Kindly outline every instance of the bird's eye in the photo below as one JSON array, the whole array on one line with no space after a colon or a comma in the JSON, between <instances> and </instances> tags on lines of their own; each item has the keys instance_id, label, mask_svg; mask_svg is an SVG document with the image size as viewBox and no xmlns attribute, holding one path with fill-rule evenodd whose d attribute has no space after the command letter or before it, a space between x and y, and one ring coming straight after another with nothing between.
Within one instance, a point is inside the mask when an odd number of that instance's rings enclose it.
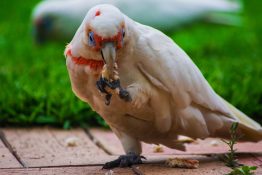
<instances>
[{"instance_id":1,"label":"bird's eye","mask_svg":"<svg viewBox=\"0 0 262 175\"><path fill-rule=\"evenodd\" d=\"M125 36L125 31L126 30L122 29L122 38L126 37Z\"/></svg>"},{"instance_id":2,"label":"bird's eye","mask_svg":"<svg viewBox=\"0 0 262 175\"><path fill-rule=\"evenodd\" d=\"M125 31L126 30L122 29L122 34L121 43L122 47L124 43Z\"/></svg>"},{"instance_id":3,"label":"bird's eye","mask_svg":"<svg viewBox=\"0 0 262 175\"><path fill-rule=\"evenodd\" d=\"M96 42L95 44L94 33L95 32L89 32L88 41L89 46L95 46Z\"/></svg>"}]
</instances>

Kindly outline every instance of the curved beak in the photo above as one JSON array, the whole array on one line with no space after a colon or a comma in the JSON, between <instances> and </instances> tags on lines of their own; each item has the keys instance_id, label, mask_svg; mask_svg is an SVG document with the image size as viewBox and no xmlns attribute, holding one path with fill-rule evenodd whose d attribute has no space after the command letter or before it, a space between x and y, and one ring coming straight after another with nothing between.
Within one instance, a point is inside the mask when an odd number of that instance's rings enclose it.
<instances>
[{"instance_id":1,"label":"curved beak","mask_svg":"<svg viewBox=\"0 0 262 175\"><path fill-rule=\"evenodd\" d=\"M101 52L101 54L105 64L106 64L109 71L112 72L113 72L114 67L116 58L116 48L113 42L105 42L102 47Z\"/></svg>"}]
</instances>

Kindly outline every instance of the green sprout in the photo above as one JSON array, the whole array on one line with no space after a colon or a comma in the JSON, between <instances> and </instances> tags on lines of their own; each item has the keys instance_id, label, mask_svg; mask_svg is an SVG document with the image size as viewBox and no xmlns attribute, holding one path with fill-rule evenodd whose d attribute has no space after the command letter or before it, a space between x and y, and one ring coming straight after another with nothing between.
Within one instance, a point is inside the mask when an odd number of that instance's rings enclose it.
<instances>
[{"instance_id":1,"label":"green sprout","mask_svg":"<svg viewBox=\"0 0 262 175\"><path fill-rule=\"evenodd\" d=\"M228 174L226 175L253 175L254 173L255 172L250 172L257 169L257 167L255 166L240 166L242 167L235 168Z\"/></svg>"},{"instance_id":2,"label":"green sprout","mask_svg":"<svg viewBox=\"0 0 262 175\"><path fill-rule=\"evenodd\" d=\"M226 156L223 159L224 162L226 166L233 168L237 167L241 166L240 165L237 160L236 157L236 149L234 149L234 146L240 138L241 137L237 135L237 132L238 124L238 123L236 122L232 123L230 130L230 140L228 141L223 139L221 140L229 146L229 153L224 155Z\"/></svg>"},{"instance_id":3,"label":"green sprout","mask_svg":"<svg viewBox=\"0 0 262 175\"><path fill-rule=\"evenodd\" d=\"M229 153L224 156L223 161L227 167L233 168L232 169L232 171L226 175L251 175L255 174L251 171L258 169L257 168L256 166L248 166L238 163L237 157L236 154L236 149L234 149L234 146L241 137L242 136L238 136L237 133L238 124L237 122L233 122L230 129L230 139L231 140L227 141L223 139L221 140L229 146Z\"/></svg>"}]
</instances>

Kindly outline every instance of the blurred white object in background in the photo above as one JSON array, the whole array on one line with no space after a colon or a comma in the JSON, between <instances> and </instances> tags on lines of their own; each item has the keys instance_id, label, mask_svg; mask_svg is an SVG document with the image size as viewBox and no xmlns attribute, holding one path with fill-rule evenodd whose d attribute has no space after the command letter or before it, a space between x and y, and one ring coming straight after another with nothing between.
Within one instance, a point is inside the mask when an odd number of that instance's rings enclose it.
<instances>
[{"instance_id":1,"label":"blurred white object in background","mask_svg":"<svg viewBox=\"0 0 262 175\"><path fill-rule=\"evenodd\" d=\"M67 40L72 38L87 12L90 8L96 5L105 3L114 5L120 9L124 13L131 18L143 24L151 26L164 32L172 30L184 24L187 24L194 21L202 19L208 19L213 22L236 25L240 19L236 16L232 15L241 12L242 4L240 0L160 0L86 0L46 0L39 3L35 8L32 15L35 35L37 41L41 42L47 40ZM217 15L222 12L227 14L225 15Z\"/></svg>"}]
</instances>

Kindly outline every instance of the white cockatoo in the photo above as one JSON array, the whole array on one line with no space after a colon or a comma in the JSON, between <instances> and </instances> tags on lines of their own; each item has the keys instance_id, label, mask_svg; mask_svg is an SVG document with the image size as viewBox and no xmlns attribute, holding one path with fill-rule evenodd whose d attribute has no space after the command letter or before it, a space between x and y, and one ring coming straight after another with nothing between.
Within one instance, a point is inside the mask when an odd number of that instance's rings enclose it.
<instances>
[{"instance_id":1,"label":"white cockatoo","mask_svg":"<svg viewBox=\"0 0 262 175\"><path fill-rule=\"evenodd\" d=\"M124 166L126 162L133 160L140 160L132 156L141 154L141 141L152 144L162 144L175 149L184 150L183 143L177 141L177 136L182 135L194 138L219 137L229 138L229 128L234 121L239 123L239 134L243 134L242 140L253 141L258 141L262 139L262 130L260 125L231 105L222 98L212 89L199 70L186 53L167 36L161 32L151 27L136 22L125 15L117 8L111 5L104 4L98 5L90 9L72 40L67 46L65 52L67 67L69 74L73 91L80 99L87 103L98 113L103 117L110 127L120 140L126 153L134 153L120 157L120 165ZM125 101L115 94L112 97L110 105L106 105L104 101L104 95L98 90L96 85L102 70L103 66L113 62L117 64L121 84L129 94L131 101ZM109 167L113 164L106 164L105 167Z\"/></svg>"},{"instance_id":2,"label":"white cockatoo","mask_svg":"<svg viewBox=\"0 0 262 175\"><path fill-rule=\"evenodd\" d=\"M218 12L237 13L241 11L241 4L239 0L161 0L163 1L155 0L83 0L46 0L39 3L34 10L32 16L37 39L41 41L45 39L67 39L71 38L84 18L88 10L95 5L105 3L111 4L117 7L131 18L139 22L156 28L162 31L170 31L184 24L197 20L211 17L210 15ZM238 21L236 16L219 16L216 21L223 23L234 23Z\"/></svg>"}]
</instances>

